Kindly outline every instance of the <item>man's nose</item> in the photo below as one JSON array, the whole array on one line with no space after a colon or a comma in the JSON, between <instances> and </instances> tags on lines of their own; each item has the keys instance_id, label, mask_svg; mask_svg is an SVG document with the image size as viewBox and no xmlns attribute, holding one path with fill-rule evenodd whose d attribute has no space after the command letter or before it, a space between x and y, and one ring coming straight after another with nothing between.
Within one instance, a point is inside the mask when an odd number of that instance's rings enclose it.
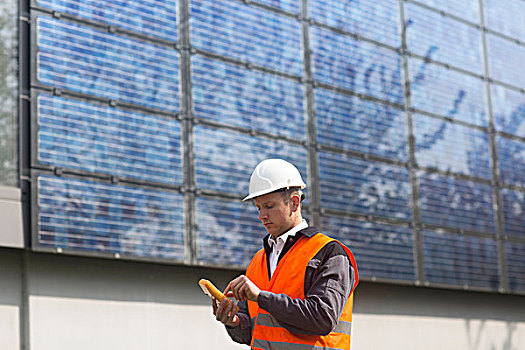
<instances>
[{"instance_id":1,"label":"man's nose","mask_svg":"<svg viewBox=\"0 0 525 350\"><path fill-rule=\"evenodd\" d=\"M259 212L259 220L261 220L261 221L268 218L268 216L266 212L266 211L261 209Z\"/></svg>"}]
</instances>

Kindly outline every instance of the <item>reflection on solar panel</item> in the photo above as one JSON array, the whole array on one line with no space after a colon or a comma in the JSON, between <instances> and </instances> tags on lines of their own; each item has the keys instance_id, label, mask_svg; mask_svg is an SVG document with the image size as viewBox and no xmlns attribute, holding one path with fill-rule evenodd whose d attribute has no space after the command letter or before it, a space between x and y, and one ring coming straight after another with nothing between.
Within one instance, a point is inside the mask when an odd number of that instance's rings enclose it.
<instances>
[{"instance_id":1,"label":"reflection on solar panel","mask_svg":"<svg viewBox=\"0 0 525 350\"><path fill-rule=\"evenodd\" d=\"M257 0L253 2L269 5L283 10L286 11L294 13L299 13L299 1L293 0Z\"/></svg>"},{"instance_id":2,"label":"reflection on solar panel","mask_svg":"<svg viewBox=\"0 0 525 350\"><path fill-rule=\"evenodd\" d=\"M443 16L438 13L423 8L411 3L407 3L407 36L408 48L411 52L420 56L444 63L479 74L483 73L482 59L480 47L480 38L479 31L474 27L458 22L451 18Z\"/></svg>"},{"instance_id":3,"label":"reflection on solar panel","mask_svg":"<svg viewBox=\"0 0 525 350\"><path fill-rule=\"evenodd\" d=\"M348 0L337 1L323 0L310 0L309 5L312 19L324 24L334 27L374 40L396 47L400 45L400 39L398 26L399 20L399 5L394 1L381 1L377 2L361 0L354 1Z\"/></svg>"},{"instance_id":4,"label":"reflection on solar panel","mask_svg":"<svg viewBox=\"0 0 525 350\"><path fill-rule=\"evenodd\" d=\"M422 217L422 222L428 224L460 229L477 231L489 233L494 233L494 220L492 190L489 185L482 184L471 181L460 180L435 174L428 174L420 173L419 179L420 183L420 189Z\"/></svg>"},{"instance_id":5,"label":"reflection on solar panel","mask_svg":"<svg viewBox=\"0 0 525 350\"><path fill-rule=\"evenodd\" d=\"M413 1L252 0L179 0L143 1L34 0L31 7L33 47L31 155L37 229L33 234L34 248L174 261L244 268L266 233L251 204L239 201L247 194L249 177L255 165L265 158L283 158L296 164L308 185L304 212L310 223L351 247L358 259L361 277L450 287L525 293L525 219L525 79L519 72L525 59L524 27L518 16L523 0Z\"/></svg>"},{"instance_id":6,"label":"reflection on solar panel","mask_svg":"<svg viewBox=\"0 0 525 350\"><path fill-rule=\"evenodd\" d=\"M320 82L365 94L391 102L402 103L403 99L401 82L400 57L396 52L362 41L345 36L323 29L312 27L311 32L314 78Z\"/></svg>"},{"instance_id":7,"label":"reflection on solar panel","mask_svg":"<svg viewBox=\"0 0 525 350\"><path fill-rule=\"evenodd\" d=\"M492 86L492 102L494 114L495 125L498 130L524 138L525 138L525 93L507 89L500 86Z\"/></svg>"},{"instance_id":8,"label":"reflection on solar panel","mask_svg":"<svg viewBox=\"0 0 525 350\"><path fill-rule=\"evenodd\" d=\"M182 260L184 255L182 196L177 193L141 188L103 184L85 180L58 178L41 174L38 178L38 222L39 226L38 241L40 245L64 249L93 251L97 252L146 257Z\"/></svg>"},{"instance_id":9,"label":"reflection on solar panel","mask_svg":"<svg viewBox=\"0 0 525 350\"><path fill-rule=\"evenodd\" d=\"M197 199L197 215L198 231L197 235L198 261L202 263L232 265L245 268L257 250L261 248L263 238L267 233L259 221L257 212L252 202L228 201L201 197Z\"/></svg>"},{"instance_id":10,"label":"reflection on solar panel","mask_svg":"<svg viewBox=\"0 0 525 350\"><path fill-rule=\"evenodd\" d=\"M248 194L248 182L252 171L260 160L268 158L281 158L289 161L296 165L303 176L303 180L307 182L306 159L306 151L303 147L283 142L276 142L230 131L197 126L194 131L196 146L195 162L197 171L196 176L197 187L201 188L229 193Z\"/></svg>"},{"instance_id":11,"label":"reflection on solar panel","mask_svg":"<svg viewBox=\"0 0 525 350\"><path fill-rule=\"evenodd\" d=\"M445 171L451 171L455 173L490 179L491 175L488 135L484 132L456 124L422 115L414 115L414 131L416 142L416 157L418 164L422 166L436 168Z\"/></svg>"},{"instance_id":12,"label":"reflection on solar panel","mask_svg":"<svg viewBox=\"0 0 525 350\"><path fill-rule=\"evenodd\" d=\"M315 90L316 113L318 137L318 141L323 144L348 150L353 150L385 157L392 159L407 160L407 154L405 122L405 116L402 111L390 106L371 101L363 100L358 98L319 88Z\"/></svg>"},{"instance_id":13,"label":"reflection on solar panel","mask_svg":"<svg viewBox=\"0 0 525 350\"><path fill-rule=\"evenodd\" d=\"M198 56L194 56L192 60L194 105L196 117L212 120L234 126L250 128L293 138L306 139L303 105L303 94L302 85L295 81L239 67L218 61Z\"/></svg>"},{"instance_id":14,"label":"reflection on solar panel","mask_svg":"<svg viewBox=\"0 0 525 350\"><path fill-rule=\"evenodd\" d=\"M479 0L471 0L453 1L431 0L417 0L418 2L432 7L441 11L444 11L448 13L459 17L474 23L479 23Z\"/></svg>"},{"instance_id":15,"label":"reflection on solar panel","mask_svg":"<svg viewBox=\"0 0 525 350\"><path fill-rule=\"evenodd\" d=\"M300 23L296 20L235 1L210 1L199 0L191 2L191 27L192 43L195 47L215 53L295 75L301 76L302 66L302 57L300 49Z\"/></svg>"},{"instance_id":16,"label":"reflection on solar panel","mask_svg":"<svg viewBox=\"0 0 525 350\"><path fill-rule=\"evenodd\" d=\"M521 70L525 61L525 46L513 42L494 35L488 35L488 44L490 52L494 52L498 54L488 56L491 69L491 76L495 79L520 88L525 88L525 76L521 74L515 74L516 72Z\"/></svg>"},{"instance_id":17,"label":"reflection on solar panel","mask_svg":"<svg viewBox=\"0 0 525 350\"><path fill-rule=\"evenodd\" d=\"M525 236L525 230L523 229L525 226L525 191L518 191L507 189L502 189L504 219L504 233L508 235L521 236Z\"/></svg>"},{"instance_id":18,"label":"reflection on solar panel","mask_svg":"<svg viewBox=\"0 0 525 350\"><path fill-rule=\"evenodd\" d=\"M411 219L411 212L409 204L409 197L410 193L409 186L408 170L404 168L352 158L344 155L325 152L319 152L320 172L320 184L322 196L321 205L326 208L363 214L369 214L407 220Z\"/></svg>"},{"instance_id":19,"label":"reflection on solar panel","mask_svg":"<svg viewBox=\"0 0 525 350\"><path fill-rule=\"evenodd\" d=\"M425 263L425 272L427 279L431 282L456 285L473 286L484 287L492 289L497 289L499 285L497 253L496 250L496 243L493 239L473 237L428 231L423 231L423 244Z\"/></svg>"},{"instance_id":20,"label":"reflection on solar panel","mask_svg":"<svg viewBox=\"0 0 525 350\"><path fill-rule=\"evenodd\" d=\"M144 34L162 38L167 40L176 41L177 37L177 32L176 13L177 5L175 0L146 0L136 1L124 0L120 1L102 0L90 1L82 0L37 0L37 4L41 6L77 16L90 20L99 21L111 25L135 31Z\"/></svg>"},{"instance_id":21,"label":"reflection on solar panel","mask_svg":"<svg viewBox=\"0 0 525 350\"><path fill-rule=\"evenodd\" d=\"M525 187L525 179L523 175L525 172L525 143L521 141L509 139L502 137L497 137L497 145L499 164L501 174L501 178L504 183L518 185Z\"/></svg>"},{"instance_id":22,"label":"reflection on solar panel","mask_svg":"<svg viewBox=\"0 0 525 350\"><path fill-rule=\"evenodd\" d=\"M358 267L360 275L378 278L413 281L415 277L415 271L413 251L413 237L412 230L406 227L368 222L342 218L326 216L323 222L324 232L330 236L337 239L350 248L354 254L358 263Z\"/></svg>"},{"instance_id":23,"label":"reflection on solar panel","mask_svg":"<svg viewBox=\"0 0 525 350\"><path fill-rule=\"evenodd\" d=\"M523 14L525 11L525 3L521 0L506 0L504 4L497 0L484 0L485 16L485 22L488 28L496 31L516 39L525 40L525 21L523 21Z\"/></svg>"},{"instance_id":24,"label":"reflection on solar panel","mask_svg":"<svg viewBox=\"0 0 525 350\"><path fill-rule=\"evenodd\" d=\"M414 107L423 111L445 116L457 120L481 126L487 126L487 121L485 107L484 82L480 79L465 75L449 69L417 59L413 58L409 60L410 64L411 93L412 103Z\"/></svg>"},{"instance_id":25,"label":"reflection on solar panel","mask_svg":"<svg viewBox=\"0 0 525 350\"><path fill-rule=\"evenodd\" d=\"M507 260L507 265L509 276L509 289L512 291L524 291L525 289L525 244L507 242L505 245L505 249Z\"/></svg>"},{"instance_id":26,"label":"reflection on solar panel","mask_svg":"<svg viewBox=\"0 0 525 350\"><path fill-rule=\"evenodd\" d=\"M56 87L144 106L170 111L178 111L178 53L173 50L78 25L47 17L43 16L38 18L37 29L38 61L38 82Z\"/></svg>"},{"instance_id":27,"label":"reflection on solar panel","mask_svg":"<svg viewBox=\"0 0 525 350\"><path fill-rule=\"evenodd\" d=\"M38 99L38 160L43 164L80 169L93 172L105 173L119 176L173 184L182 184L180 144L180 128L177 121L154 116L120 110L114 108L47 95L40 95Z\"/></svg>"}]
</instances>

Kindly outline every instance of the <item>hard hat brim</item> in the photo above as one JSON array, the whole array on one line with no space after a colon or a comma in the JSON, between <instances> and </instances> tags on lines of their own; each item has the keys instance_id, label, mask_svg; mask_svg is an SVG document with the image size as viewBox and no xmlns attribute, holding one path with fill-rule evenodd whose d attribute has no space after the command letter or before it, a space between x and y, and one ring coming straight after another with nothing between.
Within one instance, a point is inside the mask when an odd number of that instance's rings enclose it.
<instances>
[{"instance_id":1,"label":"hard hat brim","mask_svg":"<svg viewBox=\"0 0 525 350\"><path fill-rule=\"evenodd\" d=\"M267 194L280 191L281 190L287 188L298 188L302 189L306 188L306 183L305 185L304 183L297 186L289 186L276 189L273 188L260 191L256 192L245 197L242 201L245 201Z\"/></svg>"}]
</instances>

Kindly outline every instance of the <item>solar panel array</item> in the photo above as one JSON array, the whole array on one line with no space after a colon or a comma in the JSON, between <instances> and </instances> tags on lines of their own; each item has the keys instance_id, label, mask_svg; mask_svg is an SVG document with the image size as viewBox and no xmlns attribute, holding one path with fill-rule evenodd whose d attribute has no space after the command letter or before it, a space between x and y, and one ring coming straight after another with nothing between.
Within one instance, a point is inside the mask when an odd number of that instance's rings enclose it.
<instances>
[{"instance_id":1,"label":"solar panel array","mask_svg":"<svg viewBox=\"0 0 525 350\"><path fill-rule=\"evenodd\" d=\"M73 0L32 0L33 115L32 156L34 206L36 215L33 244L35 249L244 269L266 234L251 203L243 203L251 171L260 160L277 156L296 164L308 185L305 206L307 220L354 249L363 279L454 288L525 293L525 82L518 72L525 58L524 1L511 0L507 6L496 0L442 1L225 0L103 1Z\"/></svg>"}]
</instances>

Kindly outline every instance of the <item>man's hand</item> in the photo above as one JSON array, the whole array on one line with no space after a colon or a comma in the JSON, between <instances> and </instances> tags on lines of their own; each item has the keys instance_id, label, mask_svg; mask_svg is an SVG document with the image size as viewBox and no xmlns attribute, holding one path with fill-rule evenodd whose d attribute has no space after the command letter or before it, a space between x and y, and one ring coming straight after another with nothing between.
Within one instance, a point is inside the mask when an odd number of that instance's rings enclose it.
<instances>
[{"instance_id":1,"label":"man's hand","mask_svg":"<svg viewBox=\"0 0 525 350\"><path fill-rule=\"evenodd\" d=\"M230 327L237 327L240 322L239 318L236 314L238 311L235 304L232 300L226 298L220 303L212 296L212 303L213 313L216 317L217 320Z\"/></svg>"},{"instance_id":2,"label":"man's hand","mask_svg":"<svg viewBox=\"0 0 525 350\"><path fill-rule=\"evenodd\" d=\"M261 290L250 280L245 276L241 275L229 283L224 292L225 295L229 297L233 296L239 301L249 300L256 302L258 297Z\"/></svg>"}]
</instances>

